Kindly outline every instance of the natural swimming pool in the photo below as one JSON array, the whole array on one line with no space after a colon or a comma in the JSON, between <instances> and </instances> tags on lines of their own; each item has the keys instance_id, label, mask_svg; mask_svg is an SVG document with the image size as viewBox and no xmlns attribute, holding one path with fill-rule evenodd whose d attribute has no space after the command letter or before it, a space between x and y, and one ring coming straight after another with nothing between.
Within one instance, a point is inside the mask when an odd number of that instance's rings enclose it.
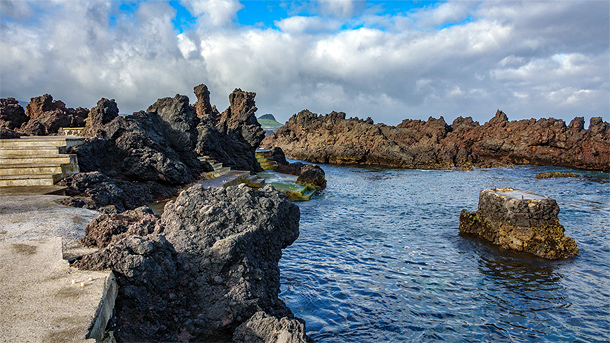
<instances>
[{"instance_id":1,"label":"natural swimming pool","mask_svg":"<svg viewBox=\"0 0 610 343\"><path fill-rule=\"evenodd\" d=\"M434 171L344 167L323 165L329 185L323 196L308 202L298 203L301 209L300 238L285 250L280 262L282 289L280 296L297 316L306 320L308 334L318 342L407 342L412 341L487 342L586 342L609 341L610 332L610 173L574 171L592 178L535 179L535 173L565 169L545 167L524 166L466 171ZM560 207L559 219L566 229L566 235L575 239L581 252L576 258L560 261L551 261L501 250L475 238L459 236L459 214L462 209L476 211L480 189L509 187L555 198Z\"/></svg>"}]
</instances>

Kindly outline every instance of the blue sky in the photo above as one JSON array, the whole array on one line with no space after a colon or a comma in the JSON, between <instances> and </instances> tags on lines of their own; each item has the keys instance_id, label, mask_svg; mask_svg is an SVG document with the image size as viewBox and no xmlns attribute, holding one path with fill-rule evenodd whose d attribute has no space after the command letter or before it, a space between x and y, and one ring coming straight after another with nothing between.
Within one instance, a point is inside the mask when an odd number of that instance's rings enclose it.
<instances>
[{"instance_id":1,"label":"blue sky","mask_svg":"<svg viewBox=\"0 0 610 343\"><path fill-rule=\"evenodd\" d=\"M610 1L369 1L335 0L301 1L178 0L166 1L56 0L50 1L0 0L0 97L13 97L22 100L48 93L74 107L93 107L100 97L115 98L122 114L145 109L158 98L180 94L188 95L194 103L193 87L203 82L210 88L212 101L221 111L228 106L228 94L235 88L257 92L258 114L273 113L281 122L303 109L325 114L333 110L394 125L406 118L421 119L443 116L449 123L458 116L470 116L482 123L490 119L498 108L504 110L511 119L554 117L568 121L577 116L610 118L610 30L609 25Z\"/></svg>"}]
</instances>

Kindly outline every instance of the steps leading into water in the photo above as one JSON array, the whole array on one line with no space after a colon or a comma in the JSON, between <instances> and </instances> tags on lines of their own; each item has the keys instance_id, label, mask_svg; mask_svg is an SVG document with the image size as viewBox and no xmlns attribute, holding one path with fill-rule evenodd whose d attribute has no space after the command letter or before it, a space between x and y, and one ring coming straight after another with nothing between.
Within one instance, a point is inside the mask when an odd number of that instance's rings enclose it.
<instances>
[{"instance_id":1,"label":"steps leading into water","mask_svg":"<svg viewBox=\"0 0 610 343\"><path fill-rule=\"evenodd\" d=\"M278 163L277 162L273 160L272 154L272 150L270 149L257 149L255 153L255 156L262 169L267 170L274 170L278 167Z\"/></svg>"},{"instance_id":2,"label":"steps leading into water","mask_svg":"<svg viewBox=\"0 0 610 343\"><path fill-rule=\"evenodd\" d=\"M0 187L37 186L51 186L64 177L79 172L77 156L73 154L66 154L68 148L82 143L85 138L70 136L27 136L15 139L0 139Z\"/></svg>"},{"instance_id":3,"label":"steps leading into water","mask_svg":"<svg viewBox=\"0 0 610 343\"><path fill-rule=\"evenodd\" d=\"M212 159L208 156L202 156L204 157L199 157L200 160L208 162L213 168L215 170L208 172L206 172L202 173L201 178L205 180L212 180L224 175L230 172L232 168L228 167L224 167L223 164Z\"/></svg>"}]
</instances>

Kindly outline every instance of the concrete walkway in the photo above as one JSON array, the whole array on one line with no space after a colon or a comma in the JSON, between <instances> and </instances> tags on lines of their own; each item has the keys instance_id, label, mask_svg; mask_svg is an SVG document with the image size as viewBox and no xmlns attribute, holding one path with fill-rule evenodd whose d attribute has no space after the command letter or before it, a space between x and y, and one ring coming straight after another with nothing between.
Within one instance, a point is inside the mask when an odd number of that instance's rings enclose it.
<instances>
[{"instance_id":1,"label":"concrete walkway","mask_svg":"<svg viewBox=\"0 0 610 343\"><path fill-rule=\"evenodd\" d=\"M64 196L35 195L0 195L0 342L80 342L100 339L108 319L111 315L117 290L115 279L110 271L102 272L81 271L70 267L65 254L79 254L85 251L79 244L79 240L84 234L84 227L99 214L93 211L65 206L57 202Z\"/></svg>"}]
</instances>

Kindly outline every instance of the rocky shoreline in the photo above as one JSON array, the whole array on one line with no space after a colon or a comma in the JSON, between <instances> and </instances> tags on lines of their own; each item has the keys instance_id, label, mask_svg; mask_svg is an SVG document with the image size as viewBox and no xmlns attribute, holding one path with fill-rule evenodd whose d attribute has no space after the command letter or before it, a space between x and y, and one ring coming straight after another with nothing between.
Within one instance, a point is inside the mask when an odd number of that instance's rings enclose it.
<instances>
[{"instance_id":1,"label":"rocky shoreline","mask_svg":"<svg viewBox=\"0 0 610 343\"><path fill-rule=\"evenodd\" d=\"M578 116L567 125L564 121L551 118L509 121L507 115L499 110L490 121L482 125L469 118L458 117L449 126L442 117L438 119L430 118L426 121L416 120L405 120L395 127L374 123L372 119L346 118L345 113L332 112L326 115L320 115L304 110L290 118L286 125L264 139L260 145L264 148L281 147L288 157L316 163L376 165L416 169L463 169L497 167L524 164L558 166L591 170L610 171L610 125L599 117L591 118L589 128L584 130L584 118Z\"/></svg>"},{"instance_id":2,"label":"rocky shoreline","mask_svg":"<svg viewBox=\"0 0 610 343\"><path fill-rule=\"evenodd\" d=\"M94 270L112 269L116 275L119 289L115 311L115 321L109 329L119 341L169 341L260 342L275 342L280 335L292 342L308 342L304 322L294 316L290 310L278 297L280 289L280 273L278 265L282 250L294 242L299 235L300 209L282 193L269 186L257 191L244 185L215 189L195 185L182 192L178 198L166 205L163 215L158 219L147 207L121 214L101 215L87 227L84 242L91 246L101 248L98 252L78 258L72 265L81 269Z\"/></svg>"},{"instance_id":3,"label":"rocky shoreline","mask_svg":"<svg viewBox=\"0 0 610 343\"><path fill-rule=\"evenodd\" d=\"M278 263L284 249L299 237L300 210L285 195L269 186L256 191L244 185L217 189L190 184L213 167L204 160L210 158L231 167L256 173L262 170L254 154L264 136L264 131L256 120L255 94L237 89L229 95L230 107L220 114L210 103L208 87L200 85L194 88L197 102L191 105L187 96L181 95L160 99L146 110L120 117L116 101L103 98L90 110L68 108L48 94L32 99L25 112L14 98L0 99L0 138L16 138L23 135L58 135L65 128L84 126L83 133L87 138L83 144L69 148L68 152L77 155L80 172L64 178L60 183L71 197L63 200L64 204L96 210L103 213L87 225L82 244L99 250L89 255L71 257L71 266L86 270L110 270L116 275L119 288L114 315L108 330L117 341L143 341L286 342L309 342L303 321L297 318L279 298L280 278ZM176 197L180 189L180 196L166 205L162 217L155 215L146 205L158 200Z\"/></svg>"}]
</instances>

